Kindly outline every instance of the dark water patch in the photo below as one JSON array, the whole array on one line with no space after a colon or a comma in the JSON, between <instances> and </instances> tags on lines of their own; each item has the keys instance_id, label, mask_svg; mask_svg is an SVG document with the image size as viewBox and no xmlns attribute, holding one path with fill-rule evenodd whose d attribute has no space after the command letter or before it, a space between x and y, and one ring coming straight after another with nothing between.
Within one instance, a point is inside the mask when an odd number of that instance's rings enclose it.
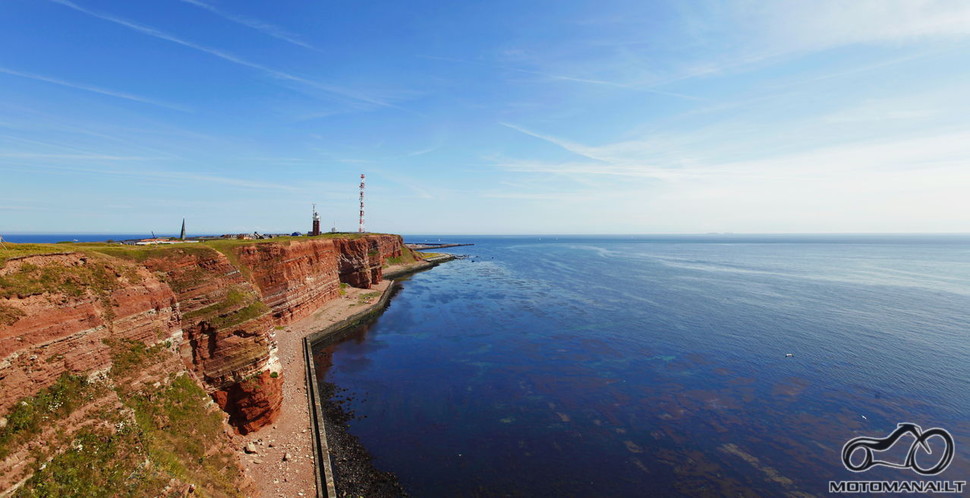
<instances>
[{"instance_id":1,"label":"dark water patch","mask_svg":"<svg viewBox=\"0 0 970 498\"><path fill-rule=\"evenodd\" d=\"M349 389L347 408L368 417L349 422L350 431L372 450L376 467L397 472L403 485L419 496L484 495L705 495L770 496L792 493L825 494L827 481L857 478L842 467L840 452L846 440L860 435L883 436L904 421L949 428L959 443L950 479L966 478L969 398L970 345L965 341L970 305L970 249L955 243L808 242L717 243L671 240L582 240L574 241L487 240L474 246L478 263L455 261L414 277L378 322L351 342L336 346L327 380ZM895 479L901 471L879 468L866 473L866 479Z\"/></svg>"},{"instance_id":2,"label":"dark water patch","mask_svg":"<svg viewBox=\"0 0 970 498\"><path fill-rule=\"evenodd\" d=\"M338 496L345 497L373 496L378 497L399 497L408 496L395 473L380 470L374 466L372 455L356 436L348 429L354 420L364 420L368 415L358 415L349 407L356 401L364 403L369 401L365 398L357 399L346 390L320 378L318 384L332 468ZM314 352L314 360L319 371L332 366L332 349L322 349ZM366 332L367 325L359 328L349 335L347 341L359 341Z\"/></svg>"}]
</instances>

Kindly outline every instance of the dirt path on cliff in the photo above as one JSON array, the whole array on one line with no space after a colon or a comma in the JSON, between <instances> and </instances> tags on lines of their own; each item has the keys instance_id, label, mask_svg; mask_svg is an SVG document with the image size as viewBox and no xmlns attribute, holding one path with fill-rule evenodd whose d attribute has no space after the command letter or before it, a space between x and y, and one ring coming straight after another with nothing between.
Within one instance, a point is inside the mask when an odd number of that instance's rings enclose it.
<instances>
[{"instance_id":1,"label":"dirt path on cliff","mask_svg":"<svg viewBox=\"0 0 970 498\"><path fill-rule=\"evenodd\" d=\"M312 440L313 435L309 419L303 348L303 337L376 305L381 295L390 289L392 281L384 280L370 289L345 288L346 294L324 305L312 315L274 332L278 347L278 355L284 376L281 414L273 425L247 435L234 437L234 442L247 473L255 480L259 495L265 498L285 497L316 496L316 489ZM246 452L247 447L255 453ZM391 267L387 271L399 268Z\"/></svg>"}]
</instances>

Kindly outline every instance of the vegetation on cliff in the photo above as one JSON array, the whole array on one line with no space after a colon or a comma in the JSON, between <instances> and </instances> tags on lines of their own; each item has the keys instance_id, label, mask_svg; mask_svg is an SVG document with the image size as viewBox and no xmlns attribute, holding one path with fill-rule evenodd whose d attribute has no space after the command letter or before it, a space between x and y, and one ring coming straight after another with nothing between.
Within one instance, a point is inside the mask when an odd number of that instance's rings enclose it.
<instances>
[{"instance_id":1,"label":"vegetation on cliff","mask_svg":"<svg viewBox=\"0 0 970 498\"><path fill-rule=\"evenodd\" d=\"M401 255L399 256L387 258L384 263L385 268L392 265L411 264L424 259L422 257L418 252L411 249L406 246L402 246L401 251Z\"/></svg>"},{"instance_id":2,"label":"vegetation on cliff","mask_svg":"<svg viewBox=\"0 0 970 498\"><path fill-rule=\"evenodd\" d=\"M0 431L0 458L6 457L11 448L44 434L45 444L31 445L32 475L17 491L15 496L96 496L108 492L117 495L181 495L191 487L209 495L235 496L240 494L241 472L232 450L226 443L223 415L213 404L203 389L187 375L167 372L162 364L178 362L177 353L164 343L149 347L137 341L114 341L111 345L113 364L107 377L89 381L81 376L64 374L54 385L18 402L8 415L6 427ZM52 427L55 421L70 420L71 427ZM91 403L100 398L107 403Z\"/></svg>"},{"instance_id":3,"label":"vegetation on cliff","mask_svg":"<svg viewBox=\"0 0 970 498\"><path fill-rule=\"evenodd\" d=\"M312 240L341 239L354 240L373 235L388 235L376 233L325 233L318 236L309 237L301 236L297 237L291 236L275 237L271 239L214 239L195 243L171 245L123 245L118 243L98 242L89 242L73 243L69 242L53 243L12 243L5 241L5 247L0 247L0 266L9 259L32 255L53 254L72 252L79 252L85 254L102 254L140 262L152 258L173 256L173 250L188 252L217 250L232 260L235 255L234 248L262 244L278 244L287 245L293 242Z\"/></svg>"},{"instance_id":4,"label":"vegetation on cliff","mask_svg":"<svg viewBox=\"0 0 970 498\"><path fill-rule=\"evenodd\" d=\"M0 297L26 296L51 292L61 293L78 298L88 291L101 295L117 287L120 275L103 261L92 261L82 265L68 265L53 263L40 266L28 263L21 264L17 270L0 276ZM125 274L133 278L137 278L137 273L126 270Z\"/></svg>"},{"instance_id":5,"label":"vegetation on cliff","mask_svg":"<svg viewBox=\"0 0 970 498\"><path fill-rule=\"evenodd\" d=\"M384 262L405 263L419 260L396 236L365 234L327 234L319 237L260 240L229 240L162 246L126 246L105 243L57 244L9 244L0 250L0 376L7 394L0 401L0 491L14 486L19 496L111 493L130 495L184 495L191 488L204 495L233 495L248 492L238 486L246 482L227 434L254 431L275 421L281 407L283 375L269 369L275 364L273 330L313 313L321 304L340 296L343 284L367 289L381 279Z\"/></svg>"},{"instance_id":6,"label":"vegetation on cliff","mask_svg":"<svg viewBox=\"0 0 970 498\"><path fill-rule=\"evenodd\" d=\"M52 421L64 419L70 415L79 407L101 393L101 384L87 382L83 376L64 374L53 385L41 390L35 395L18 401L6 416L4 425L0 430L0 459L6 458L12 449L39 434L44 427L50 425Z\"/></svg>"}]
</instances>

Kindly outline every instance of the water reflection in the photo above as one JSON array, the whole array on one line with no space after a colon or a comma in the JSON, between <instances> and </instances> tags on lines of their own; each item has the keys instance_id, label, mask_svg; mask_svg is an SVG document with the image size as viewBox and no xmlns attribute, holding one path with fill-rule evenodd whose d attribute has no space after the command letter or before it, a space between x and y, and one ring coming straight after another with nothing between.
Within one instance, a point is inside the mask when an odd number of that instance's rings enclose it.
<instances>
[{"instance_id":1,"label":"water reflection","mask_svg":"<svg viewBox=\"0 0 970 498\"><path fill-rule=\"evenodd\" d=\"M944 478L967 479L968 274L964 250L960 265L953 266L953 251L907 246L637 244L628 241L585 241L583 244L527 244L500 240L474 247L478 262L455 261L407 281L382 318L331 349L332 363L325 377L354 393L353 410L368 417L352 423L352 430L374 453L377 466L396 472L414 495L826 495L827 481L858 477L842 468L839 452L847 439L863 434L881 437L903 421L946 427L957 439L957 456ZM915 479L915 474L874 467L865 479ZM858 274L861 267L878 278L833 277ZM331 361L330 354L318 352L318 363ZM678 257L691 263L670 265ZM712 272L711 265L732 270Z\"/></svg>"}]
</instances>

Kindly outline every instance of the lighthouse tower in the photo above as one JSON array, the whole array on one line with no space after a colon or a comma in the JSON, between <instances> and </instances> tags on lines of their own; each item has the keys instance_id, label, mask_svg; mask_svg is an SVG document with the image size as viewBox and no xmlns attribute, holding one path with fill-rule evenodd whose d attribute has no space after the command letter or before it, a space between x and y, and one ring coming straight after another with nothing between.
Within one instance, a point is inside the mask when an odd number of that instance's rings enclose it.
<instances>
[{"instance_id":1,"label":"lighthouse tower","mask_svg":"<svg viewBox=\"0 0 970 498\"><path fill-rule=\"evenodd\" d=\"M320 227L320 217L316 209L316 205L313 203L313 212L312 225L312 229L310 233L311 236L316 236L321 234Z\"/></svg>"}]
</instances>

